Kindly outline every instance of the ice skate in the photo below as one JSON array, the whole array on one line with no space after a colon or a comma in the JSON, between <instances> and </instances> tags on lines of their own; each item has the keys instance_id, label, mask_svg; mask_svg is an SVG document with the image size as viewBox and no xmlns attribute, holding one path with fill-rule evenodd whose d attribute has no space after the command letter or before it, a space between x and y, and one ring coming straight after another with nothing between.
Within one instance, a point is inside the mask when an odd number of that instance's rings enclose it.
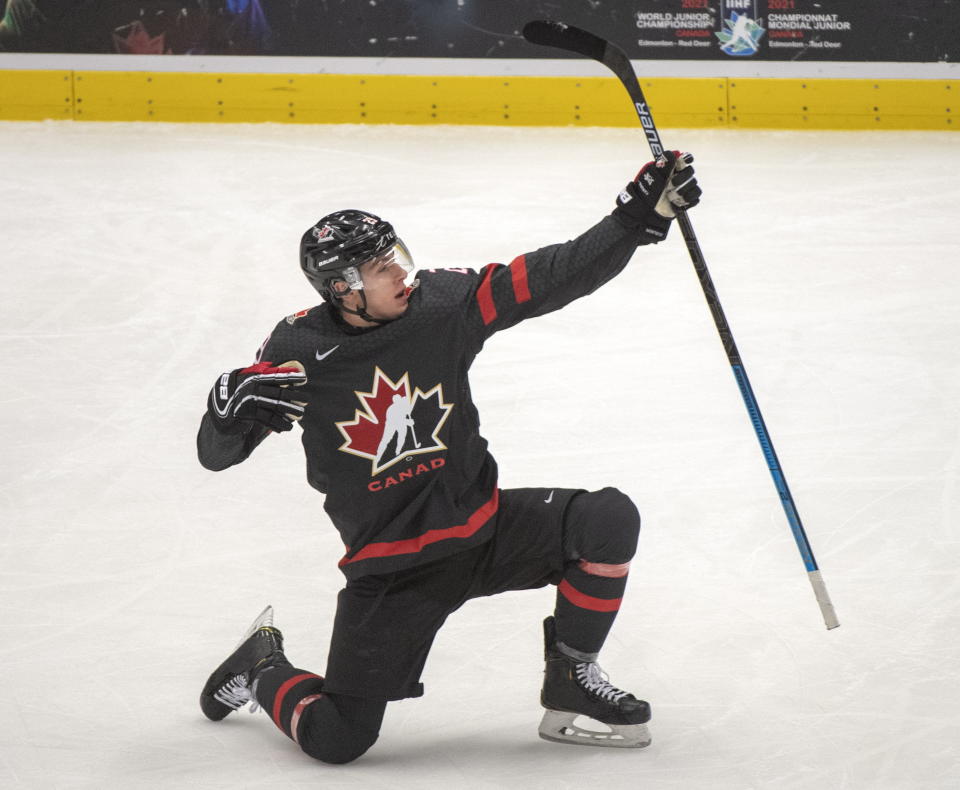
<instances>
[{"instance_id":1,"label":"ice skate","mask_svg":"<svg viewBox=\"0 0 960 790\"><path fill-rule=\"evenodd\" d=\"M258 674L268 667L288 664L282 650L282 633L273 626L273 611L271 606L267 606L249 627L235 650L209 677L201 693L200 706L205 716L217 722L241 707L253 698L251 687Z\"/></svg>"},{"instance_id":2,"label":"ice skate","mask_svg":"<svg viewBox=\"0 0 960 790\"><path fill-rule=\"evenodd\" d=\"M579 660L563 653L557 648L553 617L548 617L544 622L546 670L540 701L546 710L539 726L539 737L559 743L626 748L640 748L650 744L651 738L646 725L651 716L649 704L610 684L597 663ZM575 723L577 717L586 717L602 725L607 729L588 729Z\"/></svg>"}]
</instances>

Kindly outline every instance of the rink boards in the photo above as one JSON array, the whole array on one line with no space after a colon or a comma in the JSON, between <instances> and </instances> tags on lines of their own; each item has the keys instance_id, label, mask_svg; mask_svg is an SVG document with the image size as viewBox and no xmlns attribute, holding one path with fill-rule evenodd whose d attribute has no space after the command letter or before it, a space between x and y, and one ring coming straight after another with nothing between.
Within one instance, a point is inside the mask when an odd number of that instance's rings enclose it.
<instances>
[{"instance_id":1,"label":"rink boards","mask_svg":"<svg viewBox=\"0 0 960 790\"><path fill-rule=\"evenodd\" d=\"M569 76L499 76L367 74L324 74L34 69L0 70L0 120L63 119L105 121L458 124L522 126L589 126L628 127L637 122L620 84L613 78ZM897 79L685 77L655 77L641 81L660 125L693 128L847 129L956 130L960 79Z\"/></svg>"}]
</instances>

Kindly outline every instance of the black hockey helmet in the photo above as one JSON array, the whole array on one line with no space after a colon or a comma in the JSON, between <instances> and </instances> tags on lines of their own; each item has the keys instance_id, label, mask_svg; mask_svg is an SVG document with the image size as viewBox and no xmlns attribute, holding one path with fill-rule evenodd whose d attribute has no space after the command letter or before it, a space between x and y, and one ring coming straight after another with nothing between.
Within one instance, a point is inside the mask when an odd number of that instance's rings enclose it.
<instances>
[{"instance_id":1,"label":"black hockey helmet","mask_svg":"<svg viewBox=\"0 0 960 790\"><path fill-rule=\"evenodd\" d=\"M344 282L353 290L362 290L363 286L359 268L364 263L394 251L397 262L409 272L413 267L409 253L390 223L369 212L351 209L325 215L303 234L300 245L300 258L301 268L308 280L327 302L338 298L333 286L336 281Z\"/></svg>"}]
</instances>

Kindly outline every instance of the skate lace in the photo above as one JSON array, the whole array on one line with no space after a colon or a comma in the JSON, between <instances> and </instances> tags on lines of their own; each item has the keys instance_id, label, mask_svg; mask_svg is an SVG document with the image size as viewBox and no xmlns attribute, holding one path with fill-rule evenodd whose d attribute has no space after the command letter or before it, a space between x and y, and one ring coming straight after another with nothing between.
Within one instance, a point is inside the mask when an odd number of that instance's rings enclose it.
<instances>
[{"instance_id":1,"label":"skate lace","mask_svg":"<svg viewBox=\"0 0 960 790\"><path fill-rule=\"evenodd\" d=\"M254 713L260 708L248 684L248 678L244 672L232 678L214 693L214 698L223 704L237 710L249 701L254 700L249 712Z\"/></svg>"},{"instance_id":2,"label":"skate lace","mask_svg":"<svg viewBox=\"0 0 960 790\"><path fill-rule=\"evenodd\" d=\"M617 702L628 694L609 683L606 675L597 663L593 662L577 664L575 669L577 678L581 685L590 692L609 702Z\"/></svg>"}]
</instances>

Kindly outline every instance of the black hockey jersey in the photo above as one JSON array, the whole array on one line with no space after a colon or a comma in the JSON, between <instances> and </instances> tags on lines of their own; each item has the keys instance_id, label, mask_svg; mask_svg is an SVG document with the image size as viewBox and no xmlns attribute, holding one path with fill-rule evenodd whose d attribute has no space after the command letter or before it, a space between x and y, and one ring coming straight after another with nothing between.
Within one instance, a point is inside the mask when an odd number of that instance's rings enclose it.
<instances>
[{"instance_id":1,"label":"black hockey jersey","mask_svg":"<svg viewBox=\"0 0 960 790\"><path fill-rule=\"evenodd\" d=\"M380 327L351 331L326 303L280 320L257 357L275 365L297 359L305 368L309 383L298 389L309 404L300 423L310 485L326 495L324 507L345 543L345 554L338 564L347 577L388 572L425 563L463 550L488 540L498 505L497 467L479 431L479 417L471 397L467 371L488 337L526 318L543 315L597 289L623 269L642 238L611 215L574 240L516 257L509 265L491 264L481 270L447 269L421 271L404 316ZM209 415L204 416L198 437L198 452L202 465L215 471L243 461L269 432L257 426L238 436L218 433Z\"/></svg>"}]
</instances>

